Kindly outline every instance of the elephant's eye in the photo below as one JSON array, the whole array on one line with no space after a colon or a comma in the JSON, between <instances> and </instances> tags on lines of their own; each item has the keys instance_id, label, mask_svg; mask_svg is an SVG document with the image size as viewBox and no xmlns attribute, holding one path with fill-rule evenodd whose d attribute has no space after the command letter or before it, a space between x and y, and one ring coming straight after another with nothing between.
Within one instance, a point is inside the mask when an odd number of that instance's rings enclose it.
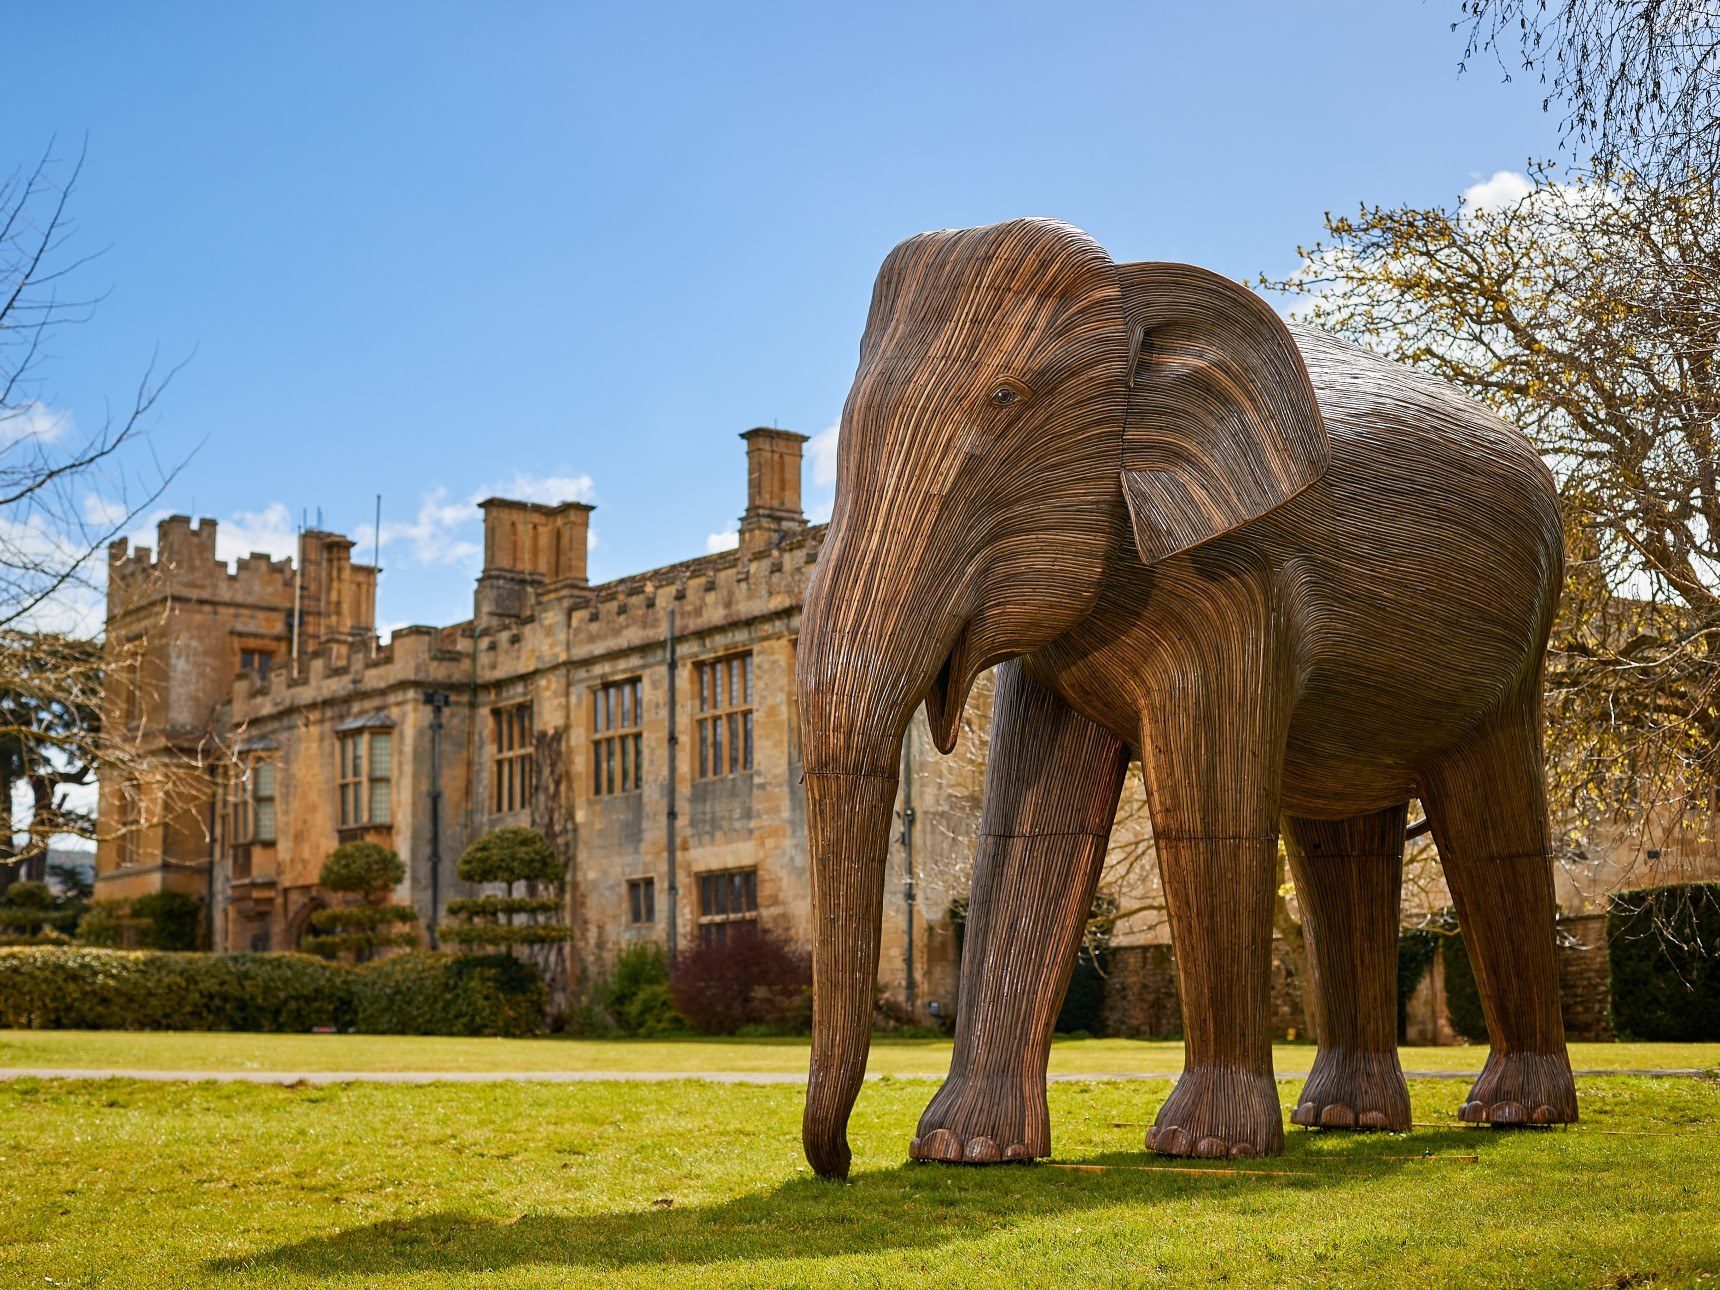
<instances>
[{"instance_id":1,"label":"elephant's eye","mask_svg":"<svg viewBox=\"0 0 1720 1290\"><path fill-rule=\"evenodd\" d=\"M1014 408L1030 400L1031 394L1026 387L1011 379L997 381L990 394L988 400L992 405L1002 408Z\"/></svg>"},{"instance_id":2,"label":"elephant's eye","mask_svg":"<svg viewBox=\"0 0 1720 1290\"><path fill-rule=\"evenodd\" d=\"M1016 391L1007 386L998 386L991 395L991 402L998 406L1009 406L1018 401L1019 397Z\"/></svg>"}]
</instances>

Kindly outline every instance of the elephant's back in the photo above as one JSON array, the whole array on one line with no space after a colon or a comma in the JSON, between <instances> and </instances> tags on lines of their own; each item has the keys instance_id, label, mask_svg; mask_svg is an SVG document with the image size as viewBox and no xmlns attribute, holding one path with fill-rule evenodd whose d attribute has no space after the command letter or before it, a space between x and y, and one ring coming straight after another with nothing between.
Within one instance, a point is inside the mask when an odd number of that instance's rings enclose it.
<instances>
[{"instance_id":1,"label":"elephant's back","mask_svg":"<svg viewBox=\"0 0 1720 1290\"><path fill-rule=\"evenodd\" d=\"M1316 391L1332 446L1332 466L1322 480L1271 518L1285 551L1300 553L1286 561L1303 679L1287 750L1286 797L1315 794L1327 780L1405 779L1490 712L1536 684L1563 574L1562 530L1552 475L1523 434L1451 386L1313 329L1293 327ZM1358 803L1335 800L1319 813L1341 813Z\"/></svg>"}]
</instances>

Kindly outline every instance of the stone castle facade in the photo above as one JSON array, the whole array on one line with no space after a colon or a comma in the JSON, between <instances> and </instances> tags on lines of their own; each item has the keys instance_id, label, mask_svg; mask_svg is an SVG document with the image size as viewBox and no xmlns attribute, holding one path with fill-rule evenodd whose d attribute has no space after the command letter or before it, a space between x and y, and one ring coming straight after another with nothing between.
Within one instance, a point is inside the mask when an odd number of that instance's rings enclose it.
<instances>
[{"instance_id":1,"label":"stone castle facade","mask_svg":"<svg viewBox=\"0 0 1720 1290\"><path fill-rule=\"evenodd\" d=\"M208 902L211 947L228 951L296 949L326 897L316 882L322 862L340 841L369 838L399 853L409 872L395 899L413 905L425 930L451 898L472 893L453 876L456 859L473 837L506 823L544 831L568 863L568 919L578 931L574 960L590 969L639 936L684 946L756 922L803 943L810 895L793 676L800 607L824 534L801 511L802 435L765 428L746 431L747 501L736 548L594 586L587 579L588 504L484 501L484 558L469 619L449 626L399 628L381 645L375 632L376 567L353 562L351 539L315 529L301 534L296 561L251 555L230 566L215 557L216 523L177 516L161 521L154 551L117 542L109 552L108 641L126 661L108 679L108 714L134 735L145 759L206 767L207 790L190 804L154 802L149 777L100 785L96 898L118 901L169 888ZM942 873L959 870L977 812L982 766L911 753L913 811L894 850L881 975L885 990L933 1016L954 997L955 952ZM911 896L905 861L910 845L932 877Z\"/></svg>"},{"instance_id":2,"label":"stone castle facade","mask_svg":"<svg viewBox=\"0 0 1720 1290\"><path fill-rule=\"evenodd\" d=\"M802 435L763 428L746 431L747 495L736 548L593 586L587 578L588 504L483 501L484 554L470 618L449 626L400 628L382 645L374 628L378 569L352 561L352 539L316 529L300 535L296 560L250 555L230 566L216 557L216 523L176 515L160 522L155 550L114 543L109 558L105 721L138 750L126 777L100 781L96 899L119 901L171 889L204 901L214 950L295 950L328 897L317 885L321 864L340 841L369 838L399 853L409 870L395 900L413 905L426 932L450 899L474 893L454 877L456 858L478 834L508 823L539 828L564 857L575 970L597 970L639 937L678 947L756 923L804 945L811 898L793 677L801 605L825 532L801 511ZM989 678L982 678L966 711L957 755L938 757L920 714L910 729L887 885L879 984L920 1022L953 1015L960 917L978 821L989 713ZM1100 892L1120 914L1113 943L1125 950L1110 990L1132 1013L1123 1030L1154 1030L1176 1011L1167 970L1149 969L1169 938L1138 772L1129 775ZM1714 848L1676 835L1656 846L1621 834L1555 874L1565 915L1593 913L1616 888L1720 875ZM1406 923L1450 902L1425 841L1414 846L1404 899ZM128 773L153 762L181 773L158 778Z\"/></svg>"}]
</instances>

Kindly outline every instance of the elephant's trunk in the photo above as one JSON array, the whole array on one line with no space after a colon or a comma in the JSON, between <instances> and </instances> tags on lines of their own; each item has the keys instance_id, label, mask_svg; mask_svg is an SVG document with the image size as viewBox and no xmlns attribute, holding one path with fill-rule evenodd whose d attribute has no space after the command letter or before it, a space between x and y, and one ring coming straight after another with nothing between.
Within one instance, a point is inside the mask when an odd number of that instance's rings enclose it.
<instances>
[{"instance_id":1,"label":"elephant's trunk","mask_svg":"<svg viewBox=\"0 0 1720 1290\"><path fill-rule=\"evenodd\" d=\"M878 961L884 879L897 775L880 773L810 772L805 779L812 879L814 993L813 1041L803 1124L803 1144L808 1161L820 1176L838 1178L847 1176L851 1156L845 1128L864 1075L871 1034Z\"/></svg>"},{"instance_id":2,"label":"elephant's trunk","mask_svg":"<svg viewBox=\"0 0 1720 1290\"><path fill-rule=\"evenodd\" d=\"M941 661L935 644L922 639L931 623L892 621L878 598L848 574L854 566L838 559L823 563L808 595L797 662L812 895L814 1005L813 1040L803 1130L805 1153L814 1170L827 1177L845 1177L851 1160L844 1129L863 1079L874 1011L884 884L903 731Z\"/></svg>"}]
</instances>

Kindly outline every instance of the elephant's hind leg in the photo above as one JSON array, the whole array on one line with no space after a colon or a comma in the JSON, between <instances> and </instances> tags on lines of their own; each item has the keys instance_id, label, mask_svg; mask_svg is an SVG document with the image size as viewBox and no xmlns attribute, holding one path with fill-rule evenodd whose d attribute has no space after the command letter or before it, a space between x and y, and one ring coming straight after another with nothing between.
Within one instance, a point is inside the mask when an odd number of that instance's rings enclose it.
<instances>
[{"instance_id":1,"label":"elephant's hind leg","mask_svg":"<svg viewBox=\"0 0 1720 1290\"><path fill-rule=\"evenodd\" d=\"M1555 936L1556 913L1548 839L1539 714L1533 703L1498 717L1424 773L1421 793L1477 982L1492 1048L1483 1072L1459 1112L1466 1121L1499 1125L1575 1122L1578 1110L1563 1030Z\"/></svg>"},{"instance_id":2,"label":"elephant's hind leg","mask_svg":"<svg viewBox=\"0 0 1720 1290\"><path fill-rule=\"evenodd\" d=\"M1012 663L999 668L981 826L963 945L956 1039L949 1077L922 1115L910 1153L915 1159L973 1163L1025 1160L1051 1153L1045 1080L1050 1041L1094 896L1128 758L1124 744L1071 710Z\"/></svg>"},{"instance_id":3,"label":"elephant's hind leg","mask_svg":"<svg viewBox=\"0 0 1720 1290\"><path fill-rule=\"evenodd\" d=\"M1411 1120L1409 1094L1397 1053L1396 965L1406 805L1346 820L1324 821L1286 817L1286 843L1309 946L1318 1047L1315 1063L1290 1119L1307 1127L1408 1131Z\"/></svg>"}]
</instances>

